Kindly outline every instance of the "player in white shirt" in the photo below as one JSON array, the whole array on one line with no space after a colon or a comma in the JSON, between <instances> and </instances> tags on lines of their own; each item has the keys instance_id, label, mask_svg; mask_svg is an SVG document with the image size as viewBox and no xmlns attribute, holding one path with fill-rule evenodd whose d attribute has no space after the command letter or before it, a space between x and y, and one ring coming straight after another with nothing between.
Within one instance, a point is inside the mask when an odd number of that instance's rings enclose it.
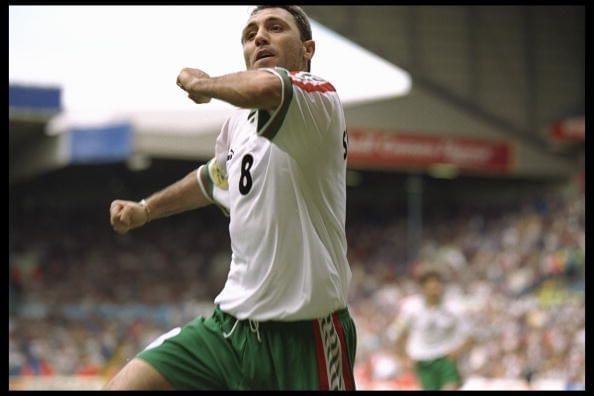
<instances>
[{"instance_id":1,"label":"player in white shirt","mask_svg":"<svg viewBox=\"0 0 594 396\"><path fill-rule=\"evenodd\" d=\"M354 389L353 370L356 345L356 330L346 307L351 274L346 255L347 249L345 233L347 132L341 101L331 83L308 72L315 48L307 17L298 6L259 6L253 11L241 35L247 71L213 78L198 69L183 69L176 82L195 103L206 103L216 97L240 108L224 123L216 141L214 158L176 183L140 202L116 200L111 205L111 222L116 232L125 233L152 220L215 203L228 216L232 253L229 273L224 288L215 299L216 309L210 318L199 318L158 338L118 373L106 387L114 389Z\"/></svg>"},{"instance_id":2,"label":"player in white shirt","mask_svg":"<svg viewBox=\"0 0 594 396\"><path fill-rule=\"evenodd\" d=\"M229 229L233 251L230 272L224 289L215 300L222 310L240 319L267 320L297 320L317 318L346 306L346 293L351 275L346 256L345 223L345 163L343 141L346 129L339 98L331 84L305 72L290 72L281 68L261 68L278 78L283 92L281 103L271 116L264 111L238 110L224 125L216 143L215 158L198 170L198 181L205 195L231 214Z\"/></svg>"},{"instance_id":3,"label":"player in white shirt","mask_svg":"<svg viewBox=\"0 0 594 396\"><path fill-rule=\"evenodd\" d=\"M459 301L448 299L444 289L444 275L438 270L434 268L426 268L420 276L419 281L422 288L422 294L408 297L403 302L398 316L390 328L391 336L397 340L397 352L406 362L405 367L414 364L414 368L423 388L427 390L447 390L458 389L463 383L457 367L457 361L461 354L467 350L471 344L470 329L470 321L465 313L465 309Z\"/></svg>"}]
</instances>

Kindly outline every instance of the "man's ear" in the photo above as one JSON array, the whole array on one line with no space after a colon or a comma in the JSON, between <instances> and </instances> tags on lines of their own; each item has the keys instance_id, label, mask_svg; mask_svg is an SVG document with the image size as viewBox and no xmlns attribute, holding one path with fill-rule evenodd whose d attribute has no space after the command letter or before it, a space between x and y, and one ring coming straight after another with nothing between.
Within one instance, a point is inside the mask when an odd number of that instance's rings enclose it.
<instances>
[{"instance_id":1,"label":"man's ear","mask_svg":"<svg viewBox=\"0 0 594 396\"><path fill-rule=\"evenodd\" d=\"M306 61L310 61L312 59L315 52L315 42L312 40L308 40L303 42L304 50L304 56Z\"/></svg>"}]
</instances>

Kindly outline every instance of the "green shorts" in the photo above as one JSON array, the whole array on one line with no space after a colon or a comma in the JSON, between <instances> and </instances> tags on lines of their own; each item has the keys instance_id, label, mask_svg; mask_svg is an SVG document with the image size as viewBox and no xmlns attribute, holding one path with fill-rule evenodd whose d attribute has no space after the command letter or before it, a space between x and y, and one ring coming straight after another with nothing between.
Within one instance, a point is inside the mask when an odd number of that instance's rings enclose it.
<instances>
[{"instance_id":1,"label":"green shorts","mask_svg":"<svg viewBox=\"0 0 594 396\"><path fill-rule=\"evenodd\" d=\"M157 369L176 389L229 390L255 389L262 390L295 390L354 389L353 365L355 360L356 342L356 329L347 307L324 318L313 320L286 322L256 322L248 320L237 321L233 316L223 312L217 306L209 319L198 317L183 327L174 329L158 338L137 356Z\"/></svg>"},{"instance_id":2,"label":"green shorts","mask_svg":"<svg viewBox=\"0 0 594 396\"><path fill-rule=\"evenodd\" d=\"M446 357L443 357L428 361L416 361L416 372L424 390L438 390L448 384L456 384L461 387L462 380L457 368L456 363Z\"/></svg>"}]
</instances>

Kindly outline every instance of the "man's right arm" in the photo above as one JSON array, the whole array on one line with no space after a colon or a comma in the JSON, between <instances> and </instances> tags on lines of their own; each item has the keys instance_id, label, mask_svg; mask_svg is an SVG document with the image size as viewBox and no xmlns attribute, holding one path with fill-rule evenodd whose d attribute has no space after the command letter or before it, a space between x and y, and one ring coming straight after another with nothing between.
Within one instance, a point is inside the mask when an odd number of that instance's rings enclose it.
<instances>
[{"instance_id":1,"label":"man's right arm","mask_svg":"<svg viewBox=\"0 0 594 396\"><path fill-rule=\"evenodd\" d=\"M153 220L164 217L203 207L211 204L212 202L209 198L205 196L196 179L196 169L177 182L152 195L141 203L137 202L120 200L115 200L111 203L110 212L110 218L111 224L115 231L121 234L124 234L133 229L140 227Z\"/></svg>"}]
</instances>

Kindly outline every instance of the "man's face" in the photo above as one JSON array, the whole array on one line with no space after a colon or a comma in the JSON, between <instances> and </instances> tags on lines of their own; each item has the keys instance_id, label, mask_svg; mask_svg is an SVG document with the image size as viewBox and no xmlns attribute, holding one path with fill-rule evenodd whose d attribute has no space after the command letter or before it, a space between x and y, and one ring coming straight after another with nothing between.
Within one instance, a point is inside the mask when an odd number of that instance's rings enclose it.
<instances>
[{"instance_id":1,"label":"man's face","mask_svg":"<svg viewBox=\"0 0 594 396\"><path fill-rule=\"evenodd\" d=\"M438 277L432 276L425 280L422 286L423 292L427 299L434 301L439 300L443 292L443 283Z\"/></svg>"},{"instance_id":2,"label":"man's face","mask_svg":"<svg viewBox=\"0 0 594 396\"><path fill-rule=\"evenodd\" d=\"M258 12L249 19L242 33L242 40L245 64L248 70L266 67L280 66L291 71L298 70L305 70L308 61L313 56L314 48L313 39L302 43L300 33L294 18L288 11L280 8L266 8Z\"/></svg>"}]
</instances>

